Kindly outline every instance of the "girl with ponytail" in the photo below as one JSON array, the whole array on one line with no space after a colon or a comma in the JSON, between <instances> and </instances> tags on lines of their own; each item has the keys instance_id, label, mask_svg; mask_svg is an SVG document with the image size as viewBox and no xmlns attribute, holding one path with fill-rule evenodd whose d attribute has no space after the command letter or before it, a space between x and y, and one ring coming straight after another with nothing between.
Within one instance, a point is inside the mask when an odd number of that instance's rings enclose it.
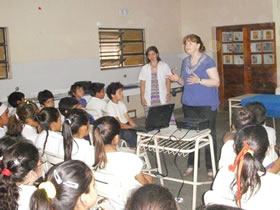
<instances>
[{"instance_id":1,"label":"girl with ponytail","mask_svg":"<svg viewBox=\"0 0 280 210\"><path fill-rule=\"evenodd\" d=\"M92 172L90 168L84 163L80 161L76 160L70 160L59 164L51 168L47 175L45 182L42 182L32 196L30 203L30 209L33 210L77 210L86 210L90 208L95 204L97 197L97 193L95 189L95 180Z\"/></svg>"},{"instance_id":2,"label":"girl with ponytail","mask_svg":"<svg viewBox=\"0 0 280 210\"><path fill-rule=\"evenodd\" d=\"M213 184L213 190L206 193L204 197L205 204L210 204L212 203L229 205L239 207L245 209L255 209L253 210L269 209L273 210L280 209L278 202L278 198L280 191L280 176L267 172L262 163L265 157L269 144L266 129L260 125L250 125L237 131L234 137L235 145L234 145L237 156L233 164L227 167L223 167L219 172L216 177ZM271 190L273 187L273 193Z\"/></svg>"},{"instance_id":3,"label":"girl with ponytail","mask_svg":"<svg viewBox=\"0 0 280 210\"><path fill-rule=\"evenodd\" d=\"M89 132L89 117L86 111L79 109L71 109L64 122L62 130L63 136L63 147L62 144L59 148L59 154L64 154L64 161L72 159L84 161L88 166L92 166L94 163L94 146L90 145L88 140L84 139L84 137L88 136Z\"/></svg>"},{"instance_id":4,"label":"girl with ponytail","mask_svg":"<svg viewBox=\"0 0 280 210\"><path fill-rule=\"evenodd\" d=\"M5 151L3 158L0 162L0 210L29 210L29 203L31 196L36 189L36 188L33 184L41 175L42 171L41 162L39 156L38 150L33 144L26 142L20 142L15 144Z\"/></svg>"},{"instance_id":5,"label":"girl with ponytail","mask_svg":"<svg viewBox=\"0 0 280 210\"><path fill-rule=\"evenodd\" d=\"M38 149L39 149L41 154L43 155L45 151L50 152L55 154L59 154L59 153L58 149L60 144L61 146L63 142L63 138L60 132L62 126L61 121L61 117L59 112L56 108L52 107L47 107L42 109L39 113L37 117L37 119L39 123L39 127L40 133L37 138L35 144Z\"/></svg>"},{"instance_id":6,"label":"girl with ponytail","mask_svg":"<svg viewBox=\"0 0 280 210\"><path fill-rule=\"evenodd\" d=\"M143 184L147 184L152 183L152 179L149 175L145 175L141 172L143 164L140 158L134 154L125 152L117 152L117 146L120 139L120 125L118 121L113 117L106 116L108 117L102 117L96 120L94 124L93 133L93 137L95 148L95 156L94 171L103 171L107 173L111 174L117 177L121 180L122 184L121 184L125 189L128 196L130 195L132 190L139 188ZM123 208L125 204L122 206L115 206L117 210ZM112 205L117 205L118 201L111 201Z\"/></svg>"}]
</instances>

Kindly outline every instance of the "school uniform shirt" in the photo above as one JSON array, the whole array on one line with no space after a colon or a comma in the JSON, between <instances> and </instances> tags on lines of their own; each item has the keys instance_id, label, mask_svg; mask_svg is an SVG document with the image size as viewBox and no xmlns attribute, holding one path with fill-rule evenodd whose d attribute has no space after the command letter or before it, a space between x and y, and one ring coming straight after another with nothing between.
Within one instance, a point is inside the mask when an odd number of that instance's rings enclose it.
<instances>
[{"instance_id":1,"label":"school uniform shirt","mask_svg":"<svg viewBox=\"0 0 280 210\"><path fill-rule=\"evenodd\" d=\"M116 118L117 117L118 117L121 123L126 124L128 122L126 118L125 117L126 112L127 114L127 109L125 105L122 101L120 101L117 103L115 103L110 100L107 104L106 106L106 110L108 115Z\"/></svg>"},{"instance_id":2,"label":"school uniform shirt","mask_svg":"<svg viewBox=\"0 0 280 210\"><path fill-rule=\"evenodd\" d=\"M59 152L59 147L62 146L63 148L63 137L60 132L55 132L50 130L48 131L48 135L47 142L45 147L45 151L48 152L58 155L62 155ZM38 136L36 140L35 145L39 150L40 154L44 153L43 152L43 149L46 138L47 133L44 129Z\"/></svg>"},{"instance_id":3,"label":"school uniform shirt","mask_svg":"<svg viewBox=\"0 0 280 210\"><path fill-rule=\"evenodd\" d=\"M1 138L5 136L7 131L7 127L5 126L1 127L0 128L0 138Z\"/></svg>"},{"instance_id":4,"label":"school uniform shirt","mask_svg":"<svg viewBox=\"0 0 280 210\"><path fill-rule=\"evenodd\" d=\"M31 185L24 185L22 184L18 186L19 188L19 196L18 203L19 207L18 210L30 210L29 203L30 203L30 199L32 195L37 188L35 186Z\"/></svg>"},{"instance_id":5,"label":"school uniform shirt","mask_svg":"<svg viewBox=\"0 0 280 210\"><path fill-rule=\"evenodd\" d=\"M166 84L166 80L167 76L172 75L170 68L167 64L161 61L159 63L158 61L157 72L158 84L159 88L159 92L160 100L161 104L165 104L166 102L167 89ZM147 64L143 66L140 72L139 77L138 79L141 80L145 81L145 92L144 96L146 100L148 106L151 106L151 65L149 64Z\"/></svg>"},{"instance_id":6,"label":"school uniform shirt","mask_svg":"<svg viewBox=\"0 0 280 210\"><path fill-rule=\"evenodd\" d=\"M220 159L218 164L218 168L220 169L224 167L228 167L229 165L233 164L237 155L236 154L234 147L234 140L229 140L222 146ZM269 153L267 152L263 161L263 165L266 167L270 165L274 160L270 157Z\"/></svg>"},{"instance_id":7,"label":"school uniform shirt","mask_svg":"<svg viewBox=\"0 0 280 210\"><path fill-rule=\"evenodd\" d=\"M104 169L100 169L100 170L113 175L117 177L121 182L121 186L123 187L125 194L129 197L133 191L142 186L136 179L135 177L140 173L143 167L143 163L141 159L136 155L131 153L123 152L106 152L107 162ZM125 203L123 206L115 206L115 209L120 209L124 208ZM118 202L111 201L113 205L119 205Z\"/></svg>"},{"instance_id":8,"label":"school uniform shirt","mask_svg":"<svg viewBox=\"0 0 280 210\"><path fill-rule=\"evenodd\" d=\"M91 110L96 111L98 116L96 116L94 115L95 120L98 119L98 118L103 116L103 113L105 113L106 107L106 101L102 99L100 99L96 97L92 97L88 102L86 108L86 110L90 113Z\"/></svg>"},{"instance_id":9,"label":"school uniform shirt","mask_svg":"<svg viewBox=\"0 0 280 210\"><path fill-rule=\"evenodd\" d=\"M280 176L268 172L264 175L260 176L261 184L259 189L257 192L257 186L255 189L254 194L250 197L250 189L248 189L248 192L242 195L241 202L241 208L247 210L262 210L266 209L273 210L280 210L279 200L280 188ZM223 167L218 173L213 183L212 190L206 192L204 197L205 205L214 204L220 204L232 206L237 207L237 205L234 200L234 197L237 190L237 186L236 185L231 189L232 182L235 178L235 172L230 171L227 167ZM259 175L264 174L261 172L259 172Z\"/></svg>"},{"instance_id":10,"label":"school uniform shirt","mask_svg":"<svg viewBox=\"0 0 280 210\"><path fill-rule=\"evenodd\" d=\"M22 132L22 136L27 139L31 141L33 142L31 143L35 143L36 139L38 135L37 130L36 128L27 124L24 124L24 126Z\"/></svg>"},{"instance_id":11,"label":"school uniform shirt","mask_svg":"<svg viewBox=\"0 0 280 210\"><path fill-rule=\"evenodd\" d=\"M93 166L93 165L95 161L95 150L93 146L88 143L90 142L84 139L74 138L72 150L72 160L78 160L82 161L88 165L89 167ZM59 154L63 156L64 156L64 149L63 144L59 146Z\"/></svg>"},{"instance_id":12,"label":"school uniform shirt","mask_svg":"<svg viewBox=\"0 0 280 210\"><path fill-rule=\"evenodd\" d=\"M263 126L266 130L268 135L269 145L269 151L268 149L267 154L272 160L273 161L275 161L278 157L278 156L275 150L276 140L276 133L274 129L270 127L263 125Z\"/></svg>"}]
</instances>

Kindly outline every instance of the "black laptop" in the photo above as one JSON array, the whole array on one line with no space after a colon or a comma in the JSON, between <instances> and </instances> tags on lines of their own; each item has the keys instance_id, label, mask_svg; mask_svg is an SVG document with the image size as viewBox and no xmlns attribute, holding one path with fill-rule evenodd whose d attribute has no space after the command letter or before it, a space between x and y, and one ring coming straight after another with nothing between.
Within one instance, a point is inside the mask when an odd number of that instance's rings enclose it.
<instances>
[{"instance_id":1,"label":"black laptop","mask_svg":"<svg viewBox=\"0 0 280 210\"><path fill-rule=\"evenodd\" d=\"M145 132L148 132L154 130L160 130L158 129L169 127L169 123L174 109L175 104L166 104L164 105L154 106L150 107L145 121L145 125L143 126L138 126L135 128L133 128L133 130Z\"/></svg>"}]
</instances>

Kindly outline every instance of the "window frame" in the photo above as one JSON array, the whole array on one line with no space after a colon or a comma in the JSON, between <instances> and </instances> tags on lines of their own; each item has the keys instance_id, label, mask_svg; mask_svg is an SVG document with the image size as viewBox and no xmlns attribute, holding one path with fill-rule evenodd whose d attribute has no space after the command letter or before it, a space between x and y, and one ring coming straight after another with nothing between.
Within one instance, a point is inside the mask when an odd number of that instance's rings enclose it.
<instances>
[{"instance_id":1,"label":"window frame","mask_svg":"<svg viewBox=\"0 0 280 210\"><path fill-rule=\"evenodd\" d=\"M108 28L100 27L99 29L98 27L99 39L99 49L100 69L101 71L108 70L116 70L124 68L140 67L144 65L145 65L145 42L144 29L142 28ZM114 60L119 61L119 66L116 66L102 67L102 61L104 61L107 59L101 59L106 57L106 55L102 55L103 52L104 54L104 50L102 53L102 44L106 44L106 43L110 43L115 44L119 49L119 55L111 55L113 57L114 56L119 56L119 59L111 59ZM141 31L142 40L123 40L122 33L123 35L124 31L129 31L127 30ZM124 45L128 43L141 43L142 45L142 52L124 52ZM111 41L105 42L107 41L102 41L101 35L100 34L105 32L107 31L108 32L119 33L119 41ZM125 61L124 57L127 56L138 56L136 55L142 56L141 63L133 65L125 65L124 62ZM113 51L109 51L108 53L113 52L111 53L115 53ZM107 57L111 56L109 55Z\"/></svg>"},{"instance_id":2,"label":"window frame","mask_svg":"<svg viewBox=\"0 0 280 210\"><path fill-rule=\"evenodd\" d=\"M5 58L4 60L0 60L0 64L4 64L6 67L6 75L5 77L1 77L0 75L0 80L7 79L9 78L10 67L9 64L8 47L7 40L7 27L0 27L0 31L3 31L3 41L5 42L1 43L0 41L0 47L4 46L4 54Z\"/></svg>"}]
</instances>

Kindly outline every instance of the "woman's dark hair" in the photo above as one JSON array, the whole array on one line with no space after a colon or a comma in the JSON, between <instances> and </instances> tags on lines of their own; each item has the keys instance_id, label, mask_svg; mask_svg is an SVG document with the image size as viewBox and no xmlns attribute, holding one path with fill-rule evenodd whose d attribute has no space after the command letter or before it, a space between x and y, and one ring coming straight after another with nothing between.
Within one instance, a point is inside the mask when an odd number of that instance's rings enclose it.
<instances>
[{"instance_id":1,"label":"woman's dark hair","mask_svg":"<svg viewBox=\"0 0 280 210\"><path fill-rule=\"evenodd\" d=\"M123 89L125 87L119 82L112 82L111 84L110 82L110 86L109 84L106 89L106 93L109 99L112 99L112 95L115 95L117 90L119 89Z\"/></svg>"},{"instance_id":2,"label":"woman's dark hair","mask_svg":"<svg viewBox=\"0 0 280 210\"><path fill-rule=\"evenodd\" d=\"M210 204L212 205L202 206L201 206L199 210L242 210L241 208L229 206L217 204Z\"/></svg>"},{"instance_id":3,"label":"woman's dark hair","mask_svg":"<svg viewBox=\"0 0 280 210\"><path fill-rule=\"evenodd\" d=\"M162 60L161 59L159 56L159 51L158 50L155 46L151 46L147 48L149 49L146 50L146 62L149 63L150 63L150 61L148 57L149 52L152 51L156 53L157 55L157 60L158 62Z\"/></svg>"},{"instance_id":4,"label":"woman's dark hair","mask_svg":"<svg viewBox=\"0 0 280 210\"><path fill-rule=\"evenodd\" d=\"M8 97L8 102L12 107L16 108L18 104L19 101L23 101L21 100L25 98L25 97L24 93L15 91L16 92L12 92Z\"/></svg>"},{"instance_id":5,"label":"woman's dark hair","mask_svg":"<svg viewBox=\"0 0 280 210\"><path fill-rule=\"evenodd\" d=\"M252 148L253 154L249 152L244 155L243 167L242 167L240 176L241 196L246 193L250 189L250 197L254 193L259 189L261 185L261 181L259 171L263 172L263 176L266 172L266 170L262 164L263 160L264 160L265 154L268 148L269 144L267 133L264 127L260 125L250 125L237 131L234 137L236 154L240 153L246 143ZM232 182L232 188L237 184L236 179ZM237 203L237 194L235 197ZM237 172L240 166L238 165Z\"/></svg>"},{"instance_id":6,"label":"woman's dark hair","mask_svg":"<svg viewBox=\"0 0 280 210\"><path fill-rule=\"evenodd\" d=\"M254 114L256 119L256 123L264 125L263 124L265 123L266 117L266 109L264 105L262 103L258 102L251 102L246 104L246 108L249 110Z\"/></svg>"},{"instance_id":7,"label":"woman's dark hair","mask_svg":"<svg viewBox=\"0 0 280 210\"><path fill-rule=\"evenodd\" d=\"M94 97L95 95L96 97L96 93L100 92L105 86L105 84L103 83L94 82L96 83L92 83L90 87L90 95Z\"/></svg>"},{"instance_id":8,"label":"woman's dark hair","mask_svg":"<svg viewBox=\"0 0 280 210\"><path fill-rule=\"evenodd\" d=\"M39 159L39 154L37 148L33 144L25 142L20 142L15 144L6 151L4 153L2 161L0 163L0 209L11 210L17 209L18 205L17 201L19 197L19 188L17 183L23 182L27 174L32 170L36 170L38 165ZM3 172L3 170L10 171L10 176Z\"/></svg>"},{"instance_id":9,"label":"woman's dark hair","mask_svg":"<svg viewBox=\"0 0 280 210\"><path fill-rule=\"evenodd\" d=\"M19 142L17 139L17 138L9 136L5 136L1 138L0 141L0 157L3 157L5 151L9 149L10 147Z\"/></svg>"},{"instance_id":10,"label":"woman's dark hair","mask_svg":"<svg viewBox=\"0 0 280 210\"><path fill-rule=\"evenodd\" d=\"M51 123L56 122L58 121L60 114L58 110L56 108L52 107L46 107L42 109L41 110L37 116L37 120L39 123L40 132L45 131L46 131L46 135L45 142L44 141L42 156L44 153L47 142L49 134L49 130L50 130Z\"/></svg>"},{"instance_id":11,"label":"woman's dark hair","mask_svg":"<svg viewBox=\"0 0 280 210\"><path fill-rule=\"evenodd\" d=\"M13 136L15 137L20 136L22 135L22 131L24 126L24 123L15 116L17 115L14 115L10 117L7 124L7 130L6 135Z\"/></svg>"},{"instance_id":12,"label":"woman's dark hair","mask_svg":"<svg viewBox=\"0 0 280 210\"><path fill-rule=\"evenodd\" d=\"M188 34L190 35L186 35L183 40L183 44L185 45L187 41L196 42L194 43L200 44L199 50L200 52L204 52L206 49L201 39L198 35L194 34Z\"/></svg>"},{"instance_id":13,"label":"woman's dark hair","mask_svg":"<svg viewBox=\"0 0 280 210\"><path fill-rule=\"evenodd\" d=\"M81 109L71 109L67 118L64 122L62 132L63 136L64 152L64 160L71 160L73 145L73 140L74 142L73 135L77 133L78 133L79 130L81 126L85 125L87 126L89 122L89 116L87 112Z\"/></svg>"},{"instance_id":14,"label":"woman's dark hair","mask_svg":"<svg viewBox=\"0 0 280 210\"><path fill-rule=\"evenodd\" d=\"M159 185L153 184L147 184L135 191L130 199L127 204L126 210L177 210L178 208L175 201L174 197L168 189Z\"/></svg>"},{"instance_id":15,"label":"woman's dark hair","mask_svg":"<svg viewBox=\"0 0 280 210\"><path fill-rule=\"evenodd\" d=\"M78 104L78 102L76 98L72 97L65 97L60 100L58 105L60 113L64 116L67 116L69 111L73 108L73 106Z\"/></svg>"},{"instance_id":16,"label":"woman's dark hair","mask_svg":"<svg viewBox=\"0 0 280 210\"><path fill-rule=\"evenodd\" d=\"M232 121L233 125L234 125L236 130L238 130L248 125L252 125L256 124L256 120L254 115L250 110L245 107L241 107L243 108L237 109L233 112Z\"/></svg>"},{"instance_id":17,"label":"woman's dark hair","mask_svg":"<svg viewBox=\"0 0 280 210\"><path fill-rule=\"evenodd\" d=\"M70 160L61 163L51 168L46 177L46 181L51 182L54 186L56 190L55 198L48 198L47 192L43 189L37 189L33 194L30 201L30 209L33 210L65 210L63 209L72 210L75 208L77 201L82 194L90 192L90 184L93 178L94 178L91 170L84 162L77 160ZM76 189L70 185L66 184L63 184L69 182L78 184L78 188ZM58 176L53 173L57 173L62 182L59 184L56 180Z\"/></svg>"},{"instance_id":18,"label":"woman's dark hair","mask_svg":"<svg viewBox=\"0 0 280 210\"><path fill-rule=\"evenodd\" d=\"M84 87L80 84L78 83L74 83L76 84L71 85L70 91L67 93L71 96L74 97L77 89L79 88L83 88Z\"/></svg>"},{"instance_id":19,"label":"woman's dark hair","mask_svg":"<svg viewBox=\"0 0 280 210\"><path fill-rule=\"evenodd\" d=\"M44 90L39 92L37 97L40 104L43 105L48 99L53 98L54 98L54 97L51 91L47 90Z\"/></svg>"},{"instance_id":20,"label":"woman's dark hair","mask_svg":"<svg viewBox=\"0 0 280 210\"><path fill-rule=\"evenodd\" d=\"M36 117L39 110L38 106L34 103L30 101L27 100L22 103L21 103L17 106L16 113L18 117L18 119L24 123L26 123L26 121L28 118L34 121L36 121Z\"/></svg>"},{"instance_id":21,"label":"woman's dark hair","mask_svg":"<svg viewBox=\"0 0 280 210\"><path fill-rule=\"evenodd\" d=\"M119 122L113 117L107 116L106 117L102 117L98 119L94 122L93 133L93 140L95 148L95 159L94 168L96 169L100 169L104 168L107 162L106 154L105 152L104 145L108 144L112 144L112 142L115 136L120 134L120 126Z\"/></svg>"}]
</instances>

